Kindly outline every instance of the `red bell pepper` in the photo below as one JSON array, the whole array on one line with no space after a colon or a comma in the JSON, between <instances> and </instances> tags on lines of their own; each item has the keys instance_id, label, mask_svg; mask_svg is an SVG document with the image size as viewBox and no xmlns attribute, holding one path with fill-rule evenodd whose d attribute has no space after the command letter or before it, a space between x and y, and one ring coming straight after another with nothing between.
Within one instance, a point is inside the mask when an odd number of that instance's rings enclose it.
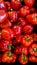
<instances>
[{"instance_id":1,"label":"red bell pepper","mask_svg":"<svg viewBox=\"0 0 37 65\"><path fill-rule=\"evenodd\" d=\"M19 57L18 59L20 63L24 65L28 63L28 57L22 53Z\"/></svg>"},{"instance_id":2,"label":"red bell pepper","mask_svg":"<svg viewBox=\"0 0 37 65\"><path fill-rule=\"evenodd\" d=\"M21 6L22 5L21 0L11 0L11 6L14 10L18 10Z\"/></svg>"},{"instance_id":3,"label":"red bell pepper","mask_svg":"<svg viewBox=\"0 0 37 65\"><path fill-rule=\"evenodd\" d=\"M9 63L14 63L16 60L16 55L10 51L6 51L3 55L2 58L2 62Z\"/></svg>"},{"instance_id":4,"label":"red bell pepper","mask_svg":"<svg viewBox=\"0 0 37 65\"><path fill-rule=\"evenodd\" d=\"M2 40L0 43L0 51L7 51L11 50L12 45L12 41Z\"/></svg>"},{"instance_id":5,"label":"red bell pepper","mask_svg":"<svg viewBox=\"0 0 37 65\"><path fill-rule=\"evenodd\" d=\"M28 47L33 43L33 39L30 35L26 35L22 37L21 42L24 46Z\"/></svg>"},{"instance_id":6,"label":"red bell pepper","mask_svg":"<svg viewBox=\"0 0 37 65\"><path fill-rule=\"evenodd\" d=\"M29 48L29 53L34 56L37 56L37 44L35 43L33 43Z\"/></svg>"},{"instance_id":7,"label":"red bell pepper","mask_svg":"<svg viewBox=\"0 0 37 65\"><path fill-rule=\"evenodd\" d=\"M27 18L28 22L32 24L33 25L37 25L37 13L33 13L28 15L27 14L26 20Z\"/></svg>"}]
</instances>

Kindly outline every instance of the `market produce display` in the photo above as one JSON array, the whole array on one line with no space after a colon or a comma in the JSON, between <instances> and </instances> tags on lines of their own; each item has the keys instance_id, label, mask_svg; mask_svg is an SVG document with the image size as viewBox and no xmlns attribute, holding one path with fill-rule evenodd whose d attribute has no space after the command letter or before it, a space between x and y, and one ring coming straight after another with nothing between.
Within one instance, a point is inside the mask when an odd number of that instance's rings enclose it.
<instances>
[{"instance_id":1,"label":"market produce display","mask_svg":"<svg viewBox=\"0 0 37 65\"><path fill-rule=\"evenodd\" d=\"M37 30L35 32L35 29L37 29L36 26L37 26L37 10L34 6L35 2L35 0L12 0L10 1L0 0L0 63L15 63L17 61L22 65L24 65L28 63L29 62L37 63Z\"/></svg>"}]
</instances>

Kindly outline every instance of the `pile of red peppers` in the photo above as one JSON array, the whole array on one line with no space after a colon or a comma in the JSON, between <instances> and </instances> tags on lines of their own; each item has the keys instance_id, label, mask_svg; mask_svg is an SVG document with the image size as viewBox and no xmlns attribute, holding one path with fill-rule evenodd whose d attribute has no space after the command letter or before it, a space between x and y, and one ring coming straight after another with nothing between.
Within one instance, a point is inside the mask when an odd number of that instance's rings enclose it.
<instances>
[{"instance_id":1,"label":"pile of red peppers","mask_svg":"<svg viewBox=\"0 0 37 65\"><path fill-rule=\"evenodd\" d=\"M9 2L10 1L0 0L0 62L7 63L15 63L17 59L18 61L21 65L25 65L26 64L30 61L30 62L37 63L37 33L35 32L34 31L34 26L37 26L37 12L36 8L33 7L35 2L35 0L12 0Z\"/></svg>"}]
</instances>

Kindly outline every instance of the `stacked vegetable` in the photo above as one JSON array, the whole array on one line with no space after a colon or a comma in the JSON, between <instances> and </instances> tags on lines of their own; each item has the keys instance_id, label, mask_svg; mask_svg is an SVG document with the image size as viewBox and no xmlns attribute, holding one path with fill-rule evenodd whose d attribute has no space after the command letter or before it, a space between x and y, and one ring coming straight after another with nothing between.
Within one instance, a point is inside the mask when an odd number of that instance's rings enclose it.
<instances>
[{"instance_id":1,"label":"stacked vegetable","mask_svg":"<svg viewBox=\"0 0 37 65\"><path fill-rule=\"evenodd\" d=\"M27 64L29 61L32 62L37 62L37 34L34 30L34 26L35 28L37 25L37 12L36 8L33 7L33 6L35 2L35 0L11 0L11 2L6 1L2 0L0 0L0 62L10 63L14 63L17 59L19 63L23 65Z\"/></svg>"}]
</instances>

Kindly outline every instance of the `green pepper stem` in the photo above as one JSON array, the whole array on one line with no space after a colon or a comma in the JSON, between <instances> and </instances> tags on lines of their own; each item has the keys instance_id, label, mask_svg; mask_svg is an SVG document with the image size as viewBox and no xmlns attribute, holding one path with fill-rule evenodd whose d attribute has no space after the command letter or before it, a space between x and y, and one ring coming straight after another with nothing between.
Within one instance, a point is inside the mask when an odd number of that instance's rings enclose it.
<instances>
[{"instance_id":1,"label":"green pepper stem","mask_svg":"<svg viewBox=\"0 0 37 65\"><path fill-rule=\"evenodd\" d=\"M10 51L8 54L9 58L12 54Z\"/></svg>"},{"instance_id":2,"label":"green pepper stem","mask_svg":"<svg viewBox=\"0 0 37 65\"><path fill-rule=\"evenodd\" d=\"M28 41L31 39L28 37L25 39Z\"/></svg>"},{"instance_id":3,"label":"green pepper stem","mask_svg":"<svg viewBox=\"0 0 37 65\"><path fill-rule=\"evenodd\" d=\"M16 47L12 46L13 49L16 49L14 48Z\"/></svg>"},{"instance_id":4,"label":"green pepper stem","mask_svg":"<svg viewBox=\"0 0 37 65\"><path fill-rule=\"evenodd\" d=\"M21 22L18 22L18 24L21 24Z\"/></svg>"},{"instance_id":5,"label":"green pepper stem","mask_svg":"<svg viewBox=\"0 0 37 65\"><path fill-rule=\"evenodd\" d=\"M34 48L34 52L36 52L37 50L37 48Z\"/></svg>"},{"instance_id":6,"label":"green pepper stem","mask_svg":"<svg viewBox=\"0 0 37 65\"><path fill-rule=\"evenodd\" d=\"M11 47L9 43L8 45L8 49L11 50Z\"/></svg>"},{"instance_id":7,"label":"green pepper stem","mask_svg":"<svg viewBox=\"0 0 37 65\"><path fill-rule=\"evenodd\" d=\"M25 62L26 61L26 57L25 59L23 52L22 54L22 58Z\"/></svg>"}]
</instances>

